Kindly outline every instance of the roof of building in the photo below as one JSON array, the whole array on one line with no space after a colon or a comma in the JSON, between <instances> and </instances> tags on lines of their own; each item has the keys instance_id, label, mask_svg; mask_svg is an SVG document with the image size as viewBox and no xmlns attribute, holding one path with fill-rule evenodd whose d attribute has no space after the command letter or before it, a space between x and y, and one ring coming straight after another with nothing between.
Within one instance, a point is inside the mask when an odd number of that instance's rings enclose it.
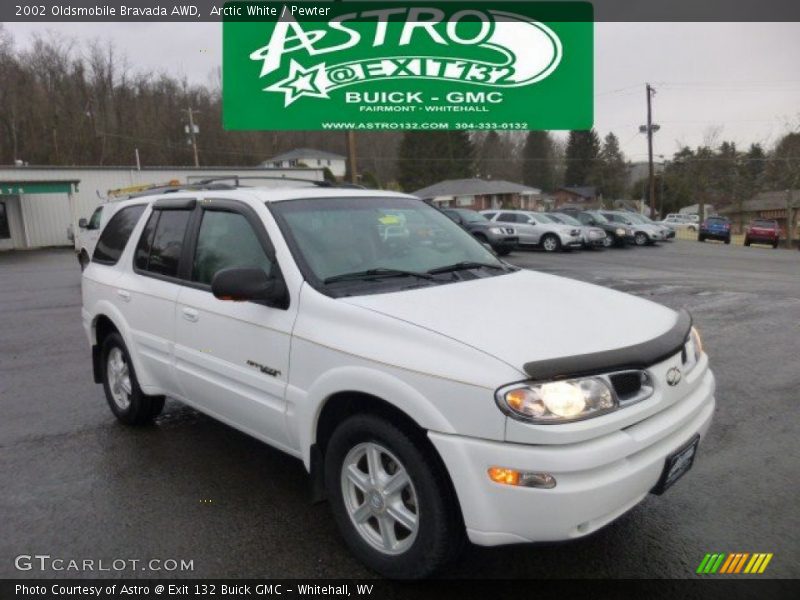
<instances>
[{"instance_id":1,"label":"roof of building","mask_svg":"<svg viewBox=\"0 0 800 600\"><path fill-rule=\"evenodd\" d=\"M297 148L274 156L261 164L266 164L278 161L283 161L303 159L320 159L341 160L345 160L345 156L331 152L321 150L306 148Z\"/></svg>"},{"instance_id":2,"label":"roof of building","mask_svg":"<svg viewBox=\"0 0 800 600\"><path fill-rule=\"evenodd\" d=\"M542 190L513 182L502 180L485 180L477 178L445 180L413 192L417 196L424 199L436 198L443 196L464 196L506 194L518 193L523 194L540 194Z\"/></svg>"},{"instance_id":3,"label":"roof of building","mask_svg":"<svg viewBox=\"0 0 800 600\"><path fill-rule=\"evenodd\" d=\"M575 195L585 198L592 198L596 197L596 188L593 186L581 186L577 187L562 187L558 189L563 190Z\"/></svg>"},{"instance_id":4,"label":"roof of building","mask_svg":"<svg viewBox=\"0 0 800 600\"><path fill-rule=\"evenodd\" d=\"M784 190L780 191L762 192L751 199L741 202L741 212L752 212L766 210L785 209L787 206L787 192ZM721 214L735 214L740 212L740 205L734 201L734 203L718 211ZM800 190L792 190L792 196L794 200L794 205L797 206L800 199Z\"/></svg>"}]
</instances>

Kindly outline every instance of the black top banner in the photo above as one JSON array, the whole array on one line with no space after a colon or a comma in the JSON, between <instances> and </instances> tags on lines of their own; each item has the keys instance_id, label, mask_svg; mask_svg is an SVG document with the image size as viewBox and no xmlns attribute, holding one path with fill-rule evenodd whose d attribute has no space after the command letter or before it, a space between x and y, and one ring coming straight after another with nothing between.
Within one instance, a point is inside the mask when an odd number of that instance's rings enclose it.
<instances>
[{"instance_id":1,"label":"black top banner","mask_svg":"<svg viewBox=\"0 0 800 600\"><path fill-rule=\"evenodd\" d=\"M109 22L113 21L142 22L178 22L221 21L233 3L210 0L191 0L187 2L176 2L153 0L78 0L56 1L4 0L0 5L0 22ZM596 22L800 22L800 2L793 0L596 0L592 3ZM485 1L474 0L482 5L491 4ZM298 0L298 4L308 3L303 0ZM467 5L468 1L456 0Z\"/></svg>"}]
</instances>

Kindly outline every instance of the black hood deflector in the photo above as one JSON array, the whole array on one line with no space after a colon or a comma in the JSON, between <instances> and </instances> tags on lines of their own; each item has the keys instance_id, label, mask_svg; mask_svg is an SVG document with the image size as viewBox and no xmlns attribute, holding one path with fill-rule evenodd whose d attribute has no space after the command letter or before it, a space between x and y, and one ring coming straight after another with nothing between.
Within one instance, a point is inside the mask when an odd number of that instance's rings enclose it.
<instances>
[{"instance_id":1,"label":"black hood deflector","mask_svg":"<svg viewBox=\"0 0 800 600\"><path fill-rule=\"evenodd\" d=\"M533 380L554 380L628 369L643 369L662 361L681 351L688 338L692 324L692 318L686 310L681 310L673 327L660 336L651 340L630 346L600 352L525 363L523 367L524 372Z\"/></svg>"}]
</instances>

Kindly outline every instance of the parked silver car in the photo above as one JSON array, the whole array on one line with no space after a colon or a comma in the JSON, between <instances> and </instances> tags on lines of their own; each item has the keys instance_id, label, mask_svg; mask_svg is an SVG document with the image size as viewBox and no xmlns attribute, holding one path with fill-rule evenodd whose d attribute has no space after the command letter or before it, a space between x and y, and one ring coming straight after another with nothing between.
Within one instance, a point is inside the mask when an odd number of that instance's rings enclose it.
<instances>
[{"instance_id":1,"label":"parked silver car","mask_svg":"<svg viewBox=\"0 0 800 600\"><path fill-rule=\"evenodd\" d=\"M641 222L635 218L635 213L624 211L601 211L602 214L609 220L615 223L620 223L632 227L634 231L633 239L636 246L642 246L655 243L664 240L664 233L660 226L652 225Z\"/></svg>"},{"instance_id":2,"label":"parked silver car","mask_svg":"<svg viewBox=\"0 0 800 600\"><path fill-rule=\"evenodd\" d=\"M643 224L654 226L662 232L664 240L670 240L675 238L676 234L675 230L659 222L654 221L645 215L637 213L624 213L630 218Z\"/></svg>"},{"instance_id":3,"label":"parked silver car","mask_svg":"<svg viewBox=\"0 0 800 600\"><path fill-rule=\"evenodd\" d=\"M548 252L565 251L571 249L578 249L582 246L581 233L579 228L575 226L565 225L554 221L542 213L530 211L500 209L480 211L486 218L497 223L512 224L519 239L520 246L539 247Z\"/></svg>"},{"instance_id":4,"label":"parked silver car","mask_svg":"<svg viewBox=\"0 0 800 600\"><path fill-rule=\"evenodd\" d=\"M606 244L606 234L604 230L598 227L585 225L572 216L562 213L546 213L546 216L552 220L565 225L577 227L580 229L583 248L594 248L598 247L603 248Z\"/></svg>"}]
</instances>

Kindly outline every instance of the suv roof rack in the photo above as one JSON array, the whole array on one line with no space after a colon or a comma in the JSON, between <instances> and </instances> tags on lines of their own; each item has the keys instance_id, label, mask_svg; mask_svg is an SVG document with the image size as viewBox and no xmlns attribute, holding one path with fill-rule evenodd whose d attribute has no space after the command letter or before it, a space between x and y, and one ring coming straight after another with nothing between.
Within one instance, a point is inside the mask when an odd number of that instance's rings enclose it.
<instances>
[{"instance_id":1,"label":"suv roof rack","mask_svg":"<svg viewBox=\"0 0 800 600\"><path fill-rule=\"evenodd\" d=\"M154 186L144 190L129 194L123 198L135 198L160 194L165 194L186 191L233 190L245 187L239 181L244 180L269 180L305 183L315 187L366 189L364 186L351 183L344 183L338 184L327 181L319 181L293 177L263 176L250 176L231 175L227 176L218 176L206 178L198 181L175 185ZM227 181L233 181L233 183L224 183Z\"/></svg>"}]
</instances>

